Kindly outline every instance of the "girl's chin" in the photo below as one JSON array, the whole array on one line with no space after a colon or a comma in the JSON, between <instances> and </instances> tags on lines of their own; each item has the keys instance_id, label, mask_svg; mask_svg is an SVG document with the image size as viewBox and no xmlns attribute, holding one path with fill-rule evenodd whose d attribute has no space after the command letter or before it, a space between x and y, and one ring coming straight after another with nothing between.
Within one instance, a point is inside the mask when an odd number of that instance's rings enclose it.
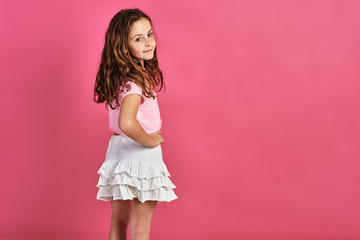
<instances>
[{"instance_id":1,"label":"girl's chin","mask_svg":"<svg viewBox=\"0 0 360 240\"><path fill-rule=\"evenodd\" d=\"M149 60L153 59L154 56L149 57L143 59L145 60Z\"/></svg>"}]
</instances>

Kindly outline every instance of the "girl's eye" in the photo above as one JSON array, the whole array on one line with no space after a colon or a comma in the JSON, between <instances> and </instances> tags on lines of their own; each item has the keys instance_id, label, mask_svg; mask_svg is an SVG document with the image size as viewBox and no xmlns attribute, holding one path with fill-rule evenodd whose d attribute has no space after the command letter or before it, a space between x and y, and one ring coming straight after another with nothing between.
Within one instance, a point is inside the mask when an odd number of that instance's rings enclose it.
<instances>
[{"instance_id":1,"label":"girl's eye","mask_svg":"<svg viewBox=\"0 0 360 240\"><path fill-rule=\"evenodd\" d=\"M140 41L141 38L136 38L135 41ZM151 37L152 35L152 33L149 33L148 36Z\"/></svg>"}]
</instances>

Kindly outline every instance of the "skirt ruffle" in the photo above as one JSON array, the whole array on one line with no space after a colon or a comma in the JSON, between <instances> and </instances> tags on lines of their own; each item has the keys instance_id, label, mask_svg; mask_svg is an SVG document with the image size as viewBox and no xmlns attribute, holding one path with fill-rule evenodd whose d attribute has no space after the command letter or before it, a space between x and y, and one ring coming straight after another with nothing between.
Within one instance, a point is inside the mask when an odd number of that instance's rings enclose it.
<instances>
[{"instance_id":1,"label":"skirt ruffle","mask_svg":"<svg viewBox=\"0 0 360 240\"><path fill-rule=\"evenodd\" d=\"M97 186L99 188L96 199L105 201L116 200L131 200L136 198L142 203L148 200L162 202L169 202L178 198L173 190L176 186L172 182L169 177L171 176L162 158L161 144L154 148L147 148L132 140L126 136L120 135L115 135L110 138L105 160L97 172L100 176Z\"/></svg>"}]
</instances>

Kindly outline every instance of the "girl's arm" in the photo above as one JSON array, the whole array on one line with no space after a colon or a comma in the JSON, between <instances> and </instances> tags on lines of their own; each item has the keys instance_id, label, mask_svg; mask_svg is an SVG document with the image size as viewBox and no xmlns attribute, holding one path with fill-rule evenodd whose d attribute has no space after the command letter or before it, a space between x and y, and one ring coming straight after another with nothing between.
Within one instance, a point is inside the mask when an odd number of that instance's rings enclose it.
<instances>
[{"instance_id":1,"label":"girl's arm","mask_svg":"<svg viewBox=\"0 0 360 240\"><path fill-rule=\"evenodd\" d=\"M149 135L144 130L136 119L136 117L141 100L141 96L137 94L129 94L124 97L121 102L119 118L119 122L118 123L121 131L125 133L128 137L141 144L147 147L151 147L151 148L155 147L165 141L161 136L161 131L156 132Z\"/></svg>"}]
</instances>

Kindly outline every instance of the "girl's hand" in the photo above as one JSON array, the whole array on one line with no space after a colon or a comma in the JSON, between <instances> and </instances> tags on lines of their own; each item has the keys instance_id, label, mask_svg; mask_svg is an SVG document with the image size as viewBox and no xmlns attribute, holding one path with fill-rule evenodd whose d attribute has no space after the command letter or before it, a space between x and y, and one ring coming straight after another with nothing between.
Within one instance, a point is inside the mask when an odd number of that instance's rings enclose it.
<instances>
[{"instance_id":1,"label":"girl's hand","mask_svg":"<svg viewBox=\"0 0 360 240\"><path fill-rule=\"evenodd\" d=\"M150 136L154 141L153 140L154 144L154 145L148 147L153 148L163 143L164 141L164 140L161 135L161 131L160 130L151 134L149 134Z\"/></svg>"}]
</instances>

